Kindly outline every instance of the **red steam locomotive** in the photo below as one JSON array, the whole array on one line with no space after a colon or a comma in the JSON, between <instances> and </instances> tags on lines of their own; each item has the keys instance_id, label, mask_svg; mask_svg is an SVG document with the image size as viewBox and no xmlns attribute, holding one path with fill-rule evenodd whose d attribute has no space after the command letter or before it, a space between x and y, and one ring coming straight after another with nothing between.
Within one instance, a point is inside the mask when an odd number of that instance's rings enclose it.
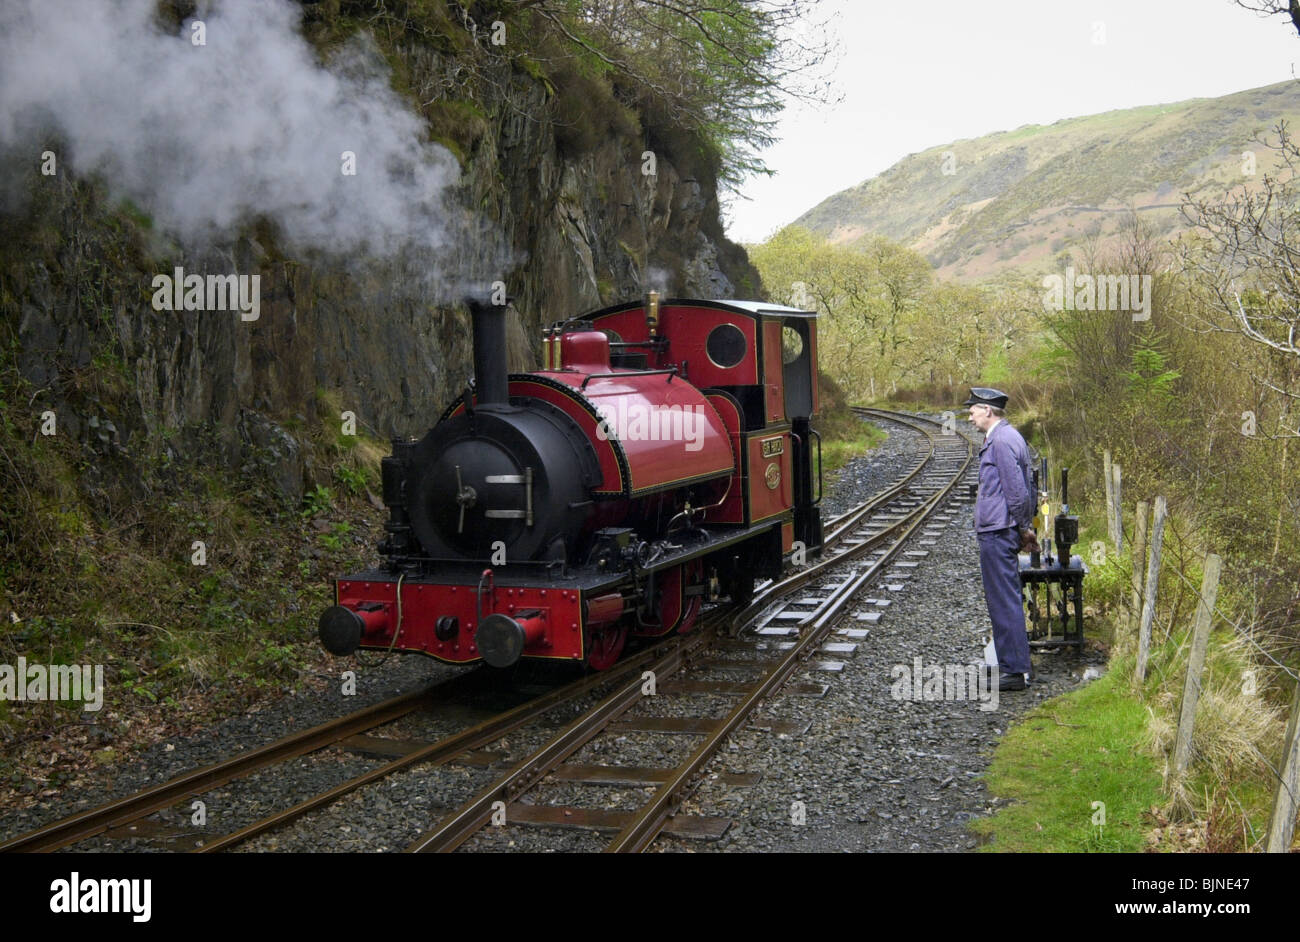
<instances>
[{"instance_id":1,"label":"red steam locomotive","mask_svg":"<svg viewBox=\"0 0 1300 942\"><path fill-rule=\"evenodd\" d=\"M582 661L600 670L616 662L628 638L690 631L706 598L751 596L755 578L777 576L790 552L816 553L821 546L819 438L810 423L818 408L815 315L798 309L747 301L666 300L652 293L645 300L613 306L545 331L543 370L506 375L504 308L473 303L475 387L451 404L423 440L398 440L382 463L383 499L389 510L381 567L337 579L335 604L319 618L320 641L334 654L347 655L360 648L424 653L448 662L510 666L523 657Z\"/></svg>"}]
</instances>

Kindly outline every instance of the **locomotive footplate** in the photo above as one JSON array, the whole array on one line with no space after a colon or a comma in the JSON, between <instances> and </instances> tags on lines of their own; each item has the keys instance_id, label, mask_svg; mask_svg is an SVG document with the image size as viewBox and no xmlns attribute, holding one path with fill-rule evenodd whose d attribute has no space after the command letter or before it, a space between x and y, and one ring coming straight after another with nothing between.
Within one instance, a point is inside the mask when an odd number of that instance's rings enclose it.
<instances>
[{"instance_id":1,"label":"locomotive footplate","mask_svg":"<svg viewBox=\"0 0 1300 942\"><path fill-rule=\"evenodd\" d=\"M792 514L786 513L751 527L706 527L685 531L660 545L656 543L645 544L651 552L622 569L602 569L590 565L562 567L558 562L534 561L496 566L484 562L460 559L430 559L414 569L408 569L404 579L407 584L450 585L474 584L485 569L492 569L498 583L519 586L554 586L591 592L619 582L632 571L645 575L656 573L717 552L731 546L745 544L763 533L777 533L791 522ZM340 577L338 582L371 581L396 581L401 570L380 568Z\"/></svg>"},{"instance_id":2,"label":"locomotive footplate","mask_svg":"<svg viewBox=\"0 0 1300 942\"><path fill-rule=\"evenodd\" d=\"M1033 565L1029 554L1021 554L1019 558L1019 571L1022 588L1022 598L1028 613L1030 646L1034 648L1072 646L1078 651L1083 649L1083 580L1088 571L1080 556L1072 555L1068 568L1062 568L1054 557L1049 565L1045 559L1037 566ZM1040 605L1040 586L1044 592Z\"/></svg>"},{"instance_id":3,"label":"locomotive footplate","mask_svg":"<svg viewBox=\"0 0 1300 942\"><path fill-rule=\"evenodd\" d=\"M684 531L672 543L651 545L650 553L635 555L621 567L589 565L566 569L557 564L536 562L495 567L467 560L434 561L405 569L379 568L348 575L337 579L335 605L321 617L321 640L332 653L344 655L359 649L424 653L453 664L481 660L511 662L521 656L577 661L587 656L593 632L614 624L635 611L645 593L654 591L661 573L683 597L702 594L682 585L686 564L744 541L765 530L779 535L782 519L759 528ZM652 626L635 633L657 633ZM666 632L676 622L661 626Z\"/></svg>"}]
</instances>

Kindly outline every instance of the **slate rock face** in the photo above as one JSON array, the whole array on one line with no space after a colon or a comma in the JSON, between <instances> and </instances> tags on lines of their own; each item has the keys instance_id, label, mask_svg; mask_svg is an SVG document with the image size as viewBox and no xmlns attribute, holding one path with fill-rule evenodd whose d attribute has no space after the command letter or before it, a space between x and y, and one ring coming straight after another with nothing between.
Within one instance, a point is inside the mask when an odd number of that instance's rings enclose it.
<instances>
[{"instance_id":1,"label":"slate rock face","mask_svg":"<svg viewBox=\"0 0 1300 942\"><path fill-rule=\"evenodd\" d=\"M229 472L263 470L283 500L294 503L321 473L305 464L299 429L338 422L340 416L319 414L325 401L356 414L358 427L379 438L423 434L470 379L472 358L468 315L453 305L438 306L392 266L356 266L288 256L275 242L272 219L231 242L194 252L126 213L102 181L41 177L31 172L22 202L0 206L0 223L9 243L0 253L0 315L16 328L16 366L39 391L31 410L52 409L81 439L88 416L112 423L119 457L129 462L150 453L181 462L215 457ZM575 156L558 144L547 89L534 79L502 73L473 90L488 128L465 158L458 196L510 250L510 264L500 275L515 303L508 325L512 371L539 366L541 326L656 288L668 294L726 297L737 283L759 284L742 251L722 238L715 184L697 169L681 170L669 153L656 153L654 175L643 173L644 139L613 135ZM180 267L188 274L259 275L260 317L244 322L237 311L154 310L152 279ZM425 50L411 57L416 80L445 84L458 74L456 59ZM454 250L472 257L475 246L459 245Z\"/></svg>"},{"instance_id":2,"label":"slate rock face","mask_svg":"<svg viewBox=\"0 0 1300 942\"><path fill-rule=\"evenodd\" d=\"M252 463L267 470L279 496L289 505L294 506L303 500L303 461L298 442L283 428L266 417L251 409L242 409L240 421L241 438L250 446Z\"/></svg>"}]
</instances>

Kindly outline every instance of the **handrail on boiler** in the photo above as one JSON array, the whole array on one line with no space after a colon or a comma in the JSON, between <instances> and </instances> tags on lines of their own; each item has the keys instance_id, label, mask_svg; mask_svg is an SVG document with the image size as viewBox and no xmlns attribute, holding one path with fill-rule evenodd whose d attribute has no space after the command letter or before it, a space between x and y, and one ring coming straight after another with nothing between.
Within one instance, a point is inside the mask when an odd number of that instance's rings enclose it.
<instances>
[{"instance_id":1,"label":"handrail on boiler","mask_svg":"<svg viewBox=\"0 0 1300 942\"><path fill-rule=\"evenodd\" d=\"M598 373L587 374L580 387L584 391L591 379L600 378L655 375L662 374L669 374L668 383L678 372L677 366L660 369Z\"/></svg>"}]
</instances>

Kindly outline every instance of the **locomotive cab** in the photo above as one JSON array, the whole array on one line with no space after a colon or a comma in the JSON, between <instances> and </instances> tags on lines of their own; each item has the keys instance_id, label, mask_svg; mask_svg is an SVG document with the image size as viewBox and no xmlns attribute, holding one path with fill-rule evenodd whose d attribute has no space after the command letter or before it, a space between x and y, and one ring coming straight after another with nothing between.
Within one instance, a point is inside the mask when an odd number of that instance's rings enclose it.
<instances>
[{"instance_id":1,"label":"locomotive cab","mask_svg":"<svg viewBox=\"0 0 1300 942\"><path fill-rule=\"evenodd\" d=\"M749 526L779 517L781 524L778 557L799 550L817 553L822 545L820 439L811 422L819 407L816 368L816 313L755 301L651 300L604 309L589 316L593 325L610 335L612 350L644 353L646 368L674 368L701 389L726 422L738 462L728 501L707 519L714 524ZM781 564L769 553L751 554L751 570L763 576L776 576Z\"/></svg>"}]
</instances>

